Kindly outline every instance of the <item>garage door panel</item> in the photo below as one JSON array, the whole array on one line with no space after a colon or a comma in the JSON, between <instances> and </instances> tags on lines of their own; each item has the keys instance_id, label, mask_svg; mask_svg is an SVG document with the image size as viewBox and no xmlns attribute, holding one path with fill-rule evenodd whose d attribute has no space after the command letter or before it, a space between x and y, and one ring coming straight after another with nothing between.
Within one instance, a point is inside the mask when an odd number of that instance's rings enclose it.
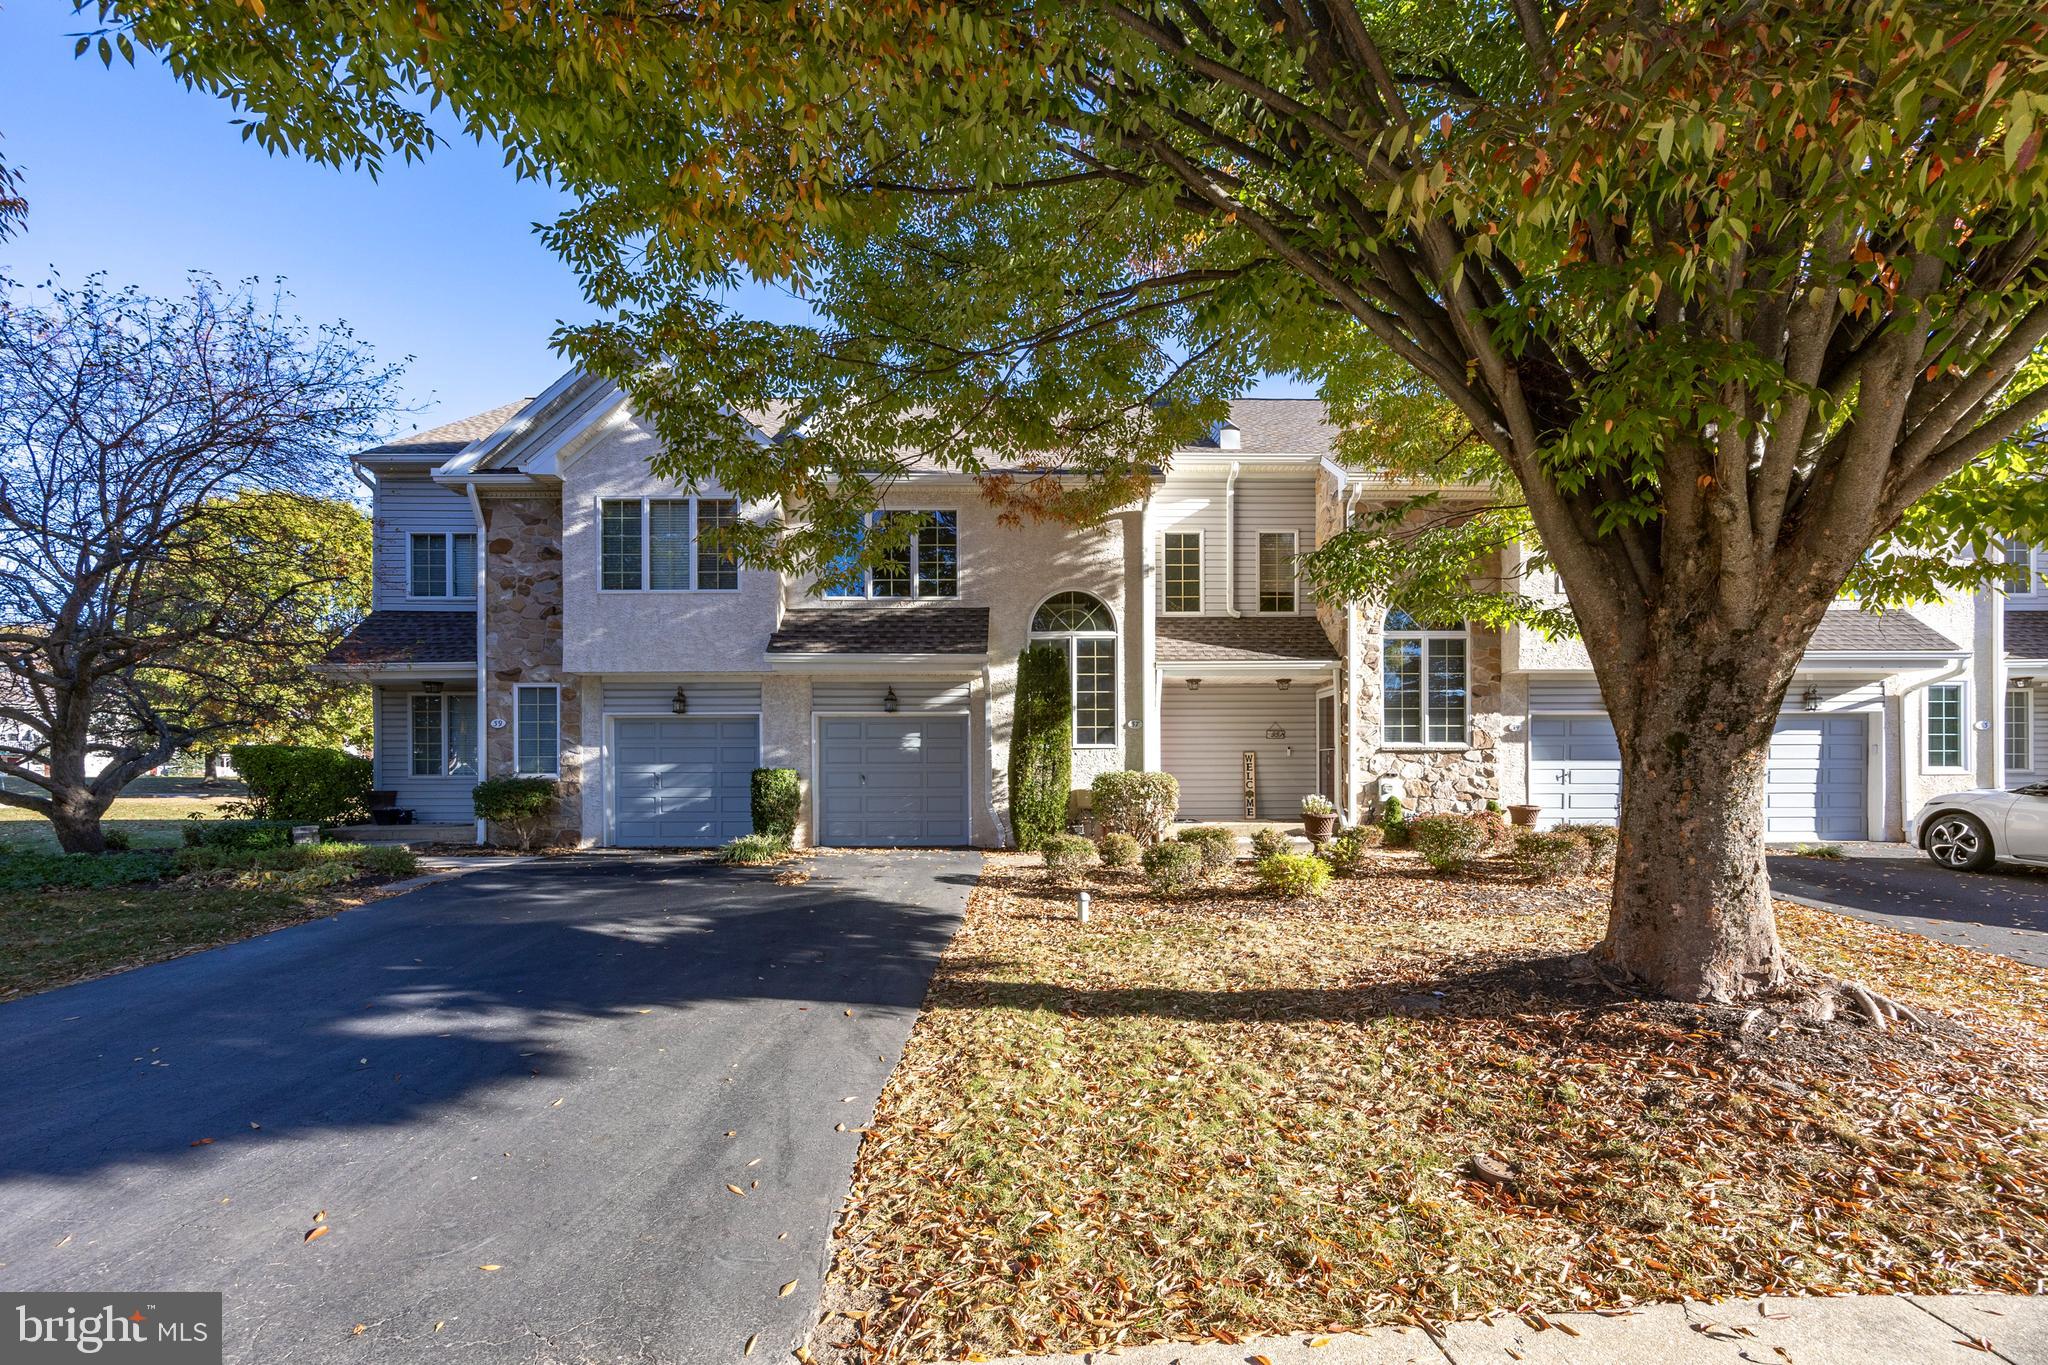
<instances>
[{"instance_id":1,"label":"garage door panel","mask_svg":"<svg viewBox=\"0 0 2048 1365\"><path fill-rule=\"evenodd\" d=\"M1764 824L1767 837L1778 840L1864 838L1867 832L1867 734L1862 716L1789 715L1780 719L1770 746L1764 797ZM1621 784L1618 745L1606 716L1533 716L1531 720L1530 799L1544 808L1539 822L1546 827L1564 821L1611 823L1618 819Z\"/></svg>"},{"instance_id":2,"label":"garage door panel","mask_svg":"<svg viewBox=\"0 0 2048 1365\"><path fill-rule=\"evenodd\" d=\"M750 776L759 759L758 718L681 717L673 718L619 718L612 723L613 842L630 846L713 846L751 831Z\"/></svg>"},{"instance_id":3,"label":"garage door panel","mask_svg":"<svg viewBox=\"0 0 2048 1365\"><path fill-rule=\"evenodd\" d=\"M871 717L823 717L819 718L818 827L820 843L857 846L934 846L967 843L968 724L964 717L907 714Z\"/></svg>"}]
</instances>

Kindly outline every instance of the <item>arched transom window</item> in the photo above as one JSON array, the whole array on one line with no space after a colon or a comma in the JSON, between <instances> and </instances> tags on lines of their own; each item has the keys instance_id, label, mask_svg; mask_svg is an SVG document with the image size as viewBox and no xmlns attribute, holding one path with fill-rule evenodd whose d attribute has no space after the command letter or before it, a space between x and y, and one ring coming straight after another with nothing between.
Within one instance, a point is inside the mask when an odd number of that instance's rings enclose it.
<instances>
[{"instance_id":1,"label":"arched transom window","mask_svg":"<svg viewBox=\"0 0 2048 1365\"><path fill-rule=\"evenodd\" d=\"M1443 625L1422 622L1403 609L1393 608L1386 613L1383 638L1383 744L1463 745L1467 742L1468 706L1468 637L1464 624Z\"/></svg>"},{"instance_id":2,"label":"arched transom window","mask_svg":"<svg viewBox=\"0 0 2048 1365\"><path fill-rule=\"evenodd\" d=\"M1068 591L1047 599L1032 617L1031 630L1033 641L1060 644L1068 655L1073 704L1074 743L1078 747L1110 747L1116 743L1116 627L1111 613L1100 600L1086 593Z\"/></svg>"}]
</instances>

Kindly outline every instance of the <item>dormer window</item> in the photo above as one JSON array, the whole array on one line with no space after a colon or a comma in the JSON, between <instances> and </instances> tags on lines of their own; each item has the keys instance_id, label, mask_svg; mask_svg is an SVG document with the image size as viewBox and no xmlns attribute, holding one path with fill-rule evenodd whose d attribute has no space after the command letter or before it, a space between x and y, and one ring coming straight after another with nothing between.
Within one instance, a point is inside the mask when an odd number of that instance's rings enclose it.
<instances>
[{"instance_id":1,"label":"dormer window","mask_svg":"<svg viewBox=\"0 0 2048 1365\"><path fill-rule=\"evenodd\" d=\"M413 533L409 539L408 595L417 599L474 598L476 590L476 536L472 533L437 533Z\"/></svg>"}]
</instances>

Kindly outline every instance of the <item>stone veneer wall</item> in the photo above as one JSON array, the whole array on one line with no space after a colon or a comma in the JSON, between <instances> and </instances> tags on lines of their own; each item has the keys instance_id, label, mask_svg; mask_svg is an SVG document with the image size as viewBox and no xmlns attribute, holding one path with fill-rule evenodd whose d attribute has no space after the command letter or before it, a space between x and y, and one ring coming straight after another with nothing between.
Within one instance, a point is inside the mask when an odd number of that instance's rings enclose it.
<instances>
[{"instance_id":1,"label":"stone veneer wall","mask_svg":"<svg viewBox=\"0 0 2048 1365\"><path fill-rule=\"evenodd\" d=\"M484 498L483 574L484 588L486 754L489 776L513 775L515 759L514 685L523 683L560 685L561 803L553 832L556 842L577 842L581 836L582 698L578 678L563 671L562 509L558 497Z\"/></svg>"}]
</instances>

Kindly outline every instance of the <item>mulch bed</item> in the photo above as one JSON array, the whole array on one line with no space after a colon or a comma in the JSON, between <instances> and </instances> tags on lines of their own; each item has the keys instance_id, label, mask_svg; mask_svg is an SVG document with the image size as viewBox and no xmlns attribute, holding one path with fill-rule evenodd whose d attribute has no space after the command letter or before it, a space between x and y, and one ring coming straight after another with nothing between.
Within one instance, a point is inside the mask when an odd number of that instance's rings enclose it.
<instances>
[{"instance_id":1,"label":"mulch bed","mask_svg":"<svg viewBox=\"0 0 2048 1365\"><path fill-rule=\"evenodd\" d=\"M815 1352L849 1361L944 1359L1242 1337L1735 1295L2048 1290L2048 971L1790 904L1779 907L1787 944L1815 969L1853 975L1927 1015L1926 1029L1811 1023L1794 1007L1706 1008L1646 999L1607 980L1582 956L1605 926L1605 881L1524 886L1495 873L1438 878L1403 854L1387 854L1319 902L1275 901L1242 869L1178 901L1159 901L1134 874L1094 873L1090 924L1031 858L992 857L863 1144Z\"/></svg>"}]
</instances>

